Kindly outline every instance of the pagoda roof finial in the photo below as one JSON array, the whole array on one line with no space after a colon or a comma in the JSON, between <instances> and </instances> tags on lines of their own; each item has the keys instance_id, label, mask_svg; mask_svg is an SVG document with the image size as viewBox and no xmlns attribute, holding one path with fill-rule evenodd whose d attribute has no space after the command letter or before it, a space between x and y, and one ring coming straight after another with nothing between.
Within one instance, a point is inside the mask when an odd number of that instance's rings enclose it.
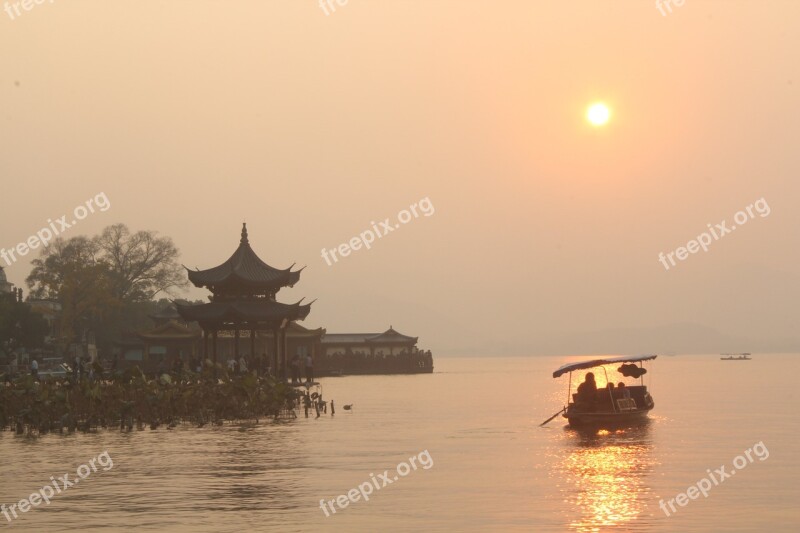
<instances>
[{"instance_id":1,"label":"pagoda roof finial","mask_svg":"<svg viewBox=\"0 0 800 533\"><path fill-rule=\"evenodd\" d=\"M235 252L222 264L206 270L186 270L190 280L196 287L207 287L213 292L221 290L228 293L226 286L235 291L248 290L268 290L276 291L282 287L295 285L299 280L300 272L291 270L292 266L286 269L278 269L271 266L260 259L252 249L248 237L246 221L242 225L240 243Z\"/></svg>"}]
</instances>

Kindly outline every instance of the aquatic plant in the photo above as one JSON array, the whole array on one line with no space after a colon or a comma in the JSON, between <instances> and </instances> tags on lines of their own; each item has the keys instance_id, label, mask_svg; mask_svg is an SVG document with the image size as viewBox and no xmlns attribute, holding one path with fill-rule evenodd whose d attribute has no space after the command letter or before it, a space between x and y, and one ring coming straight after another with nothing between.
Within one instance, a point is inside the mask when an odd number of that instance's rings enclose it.
<instances>
[{"instance_id":1,"label":"aquatic plant","mask_svg":"<svg viewBox=\"0 0 800 533\"><path fill-rule=\"evenodd\" d=\"M51 431L87 431L101 428L140 429L147 425L154 429L163 424L171 428L179 424L191 424L200 427L208 423L220 424L226 421L259 419L278 415L281 411L295 406L298 395L291 387L271 377L258 377L252 374L230 376L220 366L216 369L218 377L214 377L214 368L207 368L202 375L186 372L176 375L163 374L156 379L148 379L137 366L116 373L108 379L66 379L38 381L28 374L0 385L0 429L12 429L19 433L39 434Z\"/></svg>"}]
</instances>

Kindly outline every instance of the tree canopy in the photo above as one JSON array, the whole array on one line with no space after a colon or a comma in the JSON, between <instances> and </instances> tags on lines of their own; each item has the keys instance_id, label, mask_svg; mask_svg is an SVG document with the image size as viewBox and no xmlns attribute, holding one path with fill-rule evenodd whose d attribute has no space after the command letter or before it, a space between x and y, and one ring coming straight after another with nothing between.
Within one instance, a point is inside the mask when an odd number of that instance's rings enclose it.
<instances>
[{"instance_id":1,"label":"tree canopy","mask_svg":"<svg viewBox=\"0 0 800 533\"><path fill-rule=\"evenodd\" d=\"M183 269L177 261L179 251L169 237L161 237L151 231L140 231L133 233L123 224L115 224L104 229L101 234L93 238L81 236L68 239L58 238L40 252L40 256L32 261L32 270L26 281L32 298L57 300L62 306L60 330L62 347L81 340L87 331L95 332L99 345L103 340L107 343L128 327L139 327L147 309L152 309L153 298L160 293L170 295L188 285Z\"/></svg>"},{"instance_id":2,"label":"tree canopy","mask_svg":"<svg viewBox=\"0 0 800 533\"><path fill-rule=\"evenodd\" d=\"M18 348L25 348L29 350L42 347L48 330L48 325L43 317L31 310L29 306L19 302L9 295L0 295L0 355L7 356Z\"/></svg>"}]
</instances>

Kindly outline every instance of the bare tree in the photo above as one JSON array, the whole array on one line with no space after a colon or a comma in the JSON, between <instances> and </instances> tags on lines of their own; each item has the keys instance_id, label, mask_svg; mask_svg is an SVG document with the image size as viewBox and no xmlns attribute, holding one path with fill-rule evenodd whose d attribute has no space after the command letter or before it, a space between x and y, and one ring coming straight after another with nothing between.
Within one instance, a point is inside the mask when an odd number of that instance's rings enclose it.
<instances>
[{"instance_id":1,"label":"bare tree","mask_svg":"<svg viewBox=\"0 0 800 533\"><path fill-rule=\"evenodd\" d=\"M173 289L182 289L188 286L185 272L177 260L179 252L169 237L158 237L156 233L151 231L139 231L132 234L125 224L115 224L104 229L102 234L93 239L100 252L103 261L106 262L112 274L112 293L122 301L144 301L152 299L161 292L172 295Z\"/></svg>"}]
</instances>

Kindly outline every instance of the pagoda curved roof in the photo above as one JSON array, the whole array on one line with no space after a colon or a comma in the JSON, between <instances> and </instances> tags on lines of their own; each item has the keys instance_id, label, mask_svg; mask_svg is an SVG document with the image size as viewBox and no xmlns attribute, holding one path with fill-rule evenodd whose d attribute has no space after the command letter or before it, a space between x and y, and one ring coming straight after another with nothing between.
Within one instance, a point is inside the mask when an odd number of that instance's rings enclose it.
<instances>
[{"instance_id":1,"label":"pagoda curved roof","mask_svg":"<svg viewBox=\"0 0 800 533\"><path fill-rule=\"evenodd\" d=\"M325 334L322 340L323 343L332 344L360 344L364 343L381 344L416 344L418 341L418 337L412 337L399 333L391 327L382 333L363 333Z\"/></svg>"},{"instance_id":2,"label":"pagoda curved roof","mask_svg":"<svg viewBox=\"0 0 800 533\"><path fill-rule=\"evenodd\" d=\"M415 343L418 341L418 337L412 337L399 333L390 326L390 328L382 333L371 336L365 339L368 342L379 343L377 342L386 343L407 343L411 342Z\"/></svg>"},{"instance_id":3,"label":"pagoda curved roof","mask_svg":"<svg viewBox=\"0 0 800 533\"><path fill-rule=\"evenodd\" d=\"M285 319L290 321L305 319L310 312L311 304L301 304L302 300L294 304L285 304L266 299L257 299L259 300L221 302L213 302L197 305L186 305L176 303L176 308L181 317L189 321L196 321L202 323L249 322L280 322Z\"/></svg>"},{"instance_id":4,"label":"pagoda curved roof","mask_svg":"<svg viewBox=\"0 0 800 533\"><path fill-rule=\"evenodd\" d=\"M201 287L207 286L244 285L260 287L277 287L292 286L299 281L301 270L291 271L291 266L286 269L278 269L271 266L259 258L252 249L249 243L246 224L243 224L240 243L238 248L229 259L219 266L204 270L191 270L187 268L188 279L196 286Z\"/></svg>"}]
</instances>

